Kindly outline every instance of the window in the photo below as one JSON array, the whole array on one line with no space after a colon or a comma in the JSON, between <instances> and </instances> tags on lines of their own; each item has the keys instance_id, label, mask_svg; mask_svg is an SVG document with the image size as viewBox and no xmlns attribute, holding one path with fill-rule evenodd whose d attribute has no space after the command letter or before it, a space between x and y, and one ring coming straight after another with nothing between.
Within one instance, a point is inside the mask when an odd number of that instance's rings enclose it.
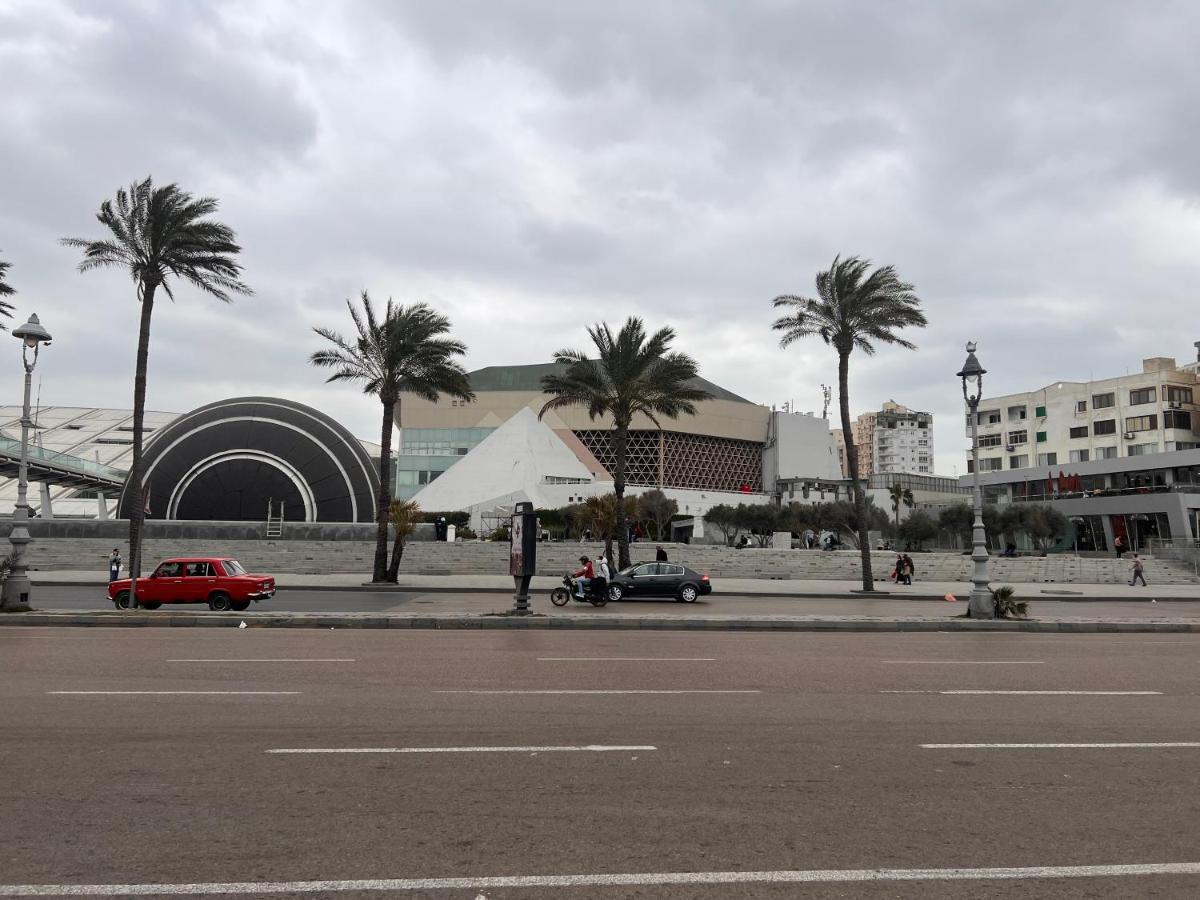
<instances>
[{"instance_id":1,"label":"window","mask_svg":"<svg viewBox=\"0 0 1200 900\"><path fill-rule=\"evenodd\" d=\"M1157 415L1151 415L1128 417L1125 420L1125 431L1130 432L1137 432L1148 431L1157 429Z\"/></svg>"},{"instance_id":2,"label":"window","mask_svg":"<svg viewBox=\"0 0 1200 900\"><path fill-rule=\"evenodd\" d=\"M1043 431L1038 431L1040 432L1036 432L1036 442L1041 443L1047 441L1047 432Z\"/></svg>"},{"instance_id":3,"label":"window","mask_svg":"<svg viewBox=\"0 0 1200 900\"><path fill-rule=\"evenodd\" d=\"M1071 439L1080 438L1087 438L1089 433L1088 426L1084 425L1085 426L1073 427L1069 429L1069 435Z\"/></svg>"},{"instance_id":4,"label":"window","mask_svg":"<svg viewBox=\"0 0 1200 900\"><path fill-rule=\"evenodd\" d=\"M209 563L205 561L198 561L196 562L189 562L185 564L184 573L185 577L209 577L213 574Z\"/></svg>"},{"instance_id":5,"label":"window","mask_svg":"<svg viewBox=\"0 0 1200 900\"><path fill-rule=\"evenodd\" d=\"M1042 454L1038 454L1038 466L1052 466L1057 464L1057 453L1044 453Z\"/></svg>"},{"instance_id":6,"label":"window","mask_svg":"<svg viewBox=\"0 0 1200 900\"><path fill-rule=\"evenodd\" d=\"M1028 431L1022 430L1018 431L1009 432L1007 436L1007 443L1011 445L1017 445L1026 444L1028 441Z\"/></svg>"},{"instance_id":7,"label":"window","mask_svg":"<svg viewBox=\"0 0 1200 900\"><path fill-rule=\"evenodd\" d=\"M1107 446L1095 448L1096 459L1115 459L1118 455L1118 448L1115 446Z\"/></svg>"},{"instance_id":8,"label":"window","mask_svg":"<svg viewBox=\"0 0 1200 900\"><path fill-rule=\"evenodd\" d=\"M1009 469L1018 469L1027 467L1028 463L1028 456L1026 455L1009 456Z\"/></svg>"},{"instance_id":9,"label":"window","mask_svg":"<svg viewBox=\"0 0 1200 900\"><path fill-rule=\"evenodd\" d=\"M1089 462L1089 451L1085 449L1083 450L1073 450L1069 451L1069 462L1074 463Z\"/></svg>"},{"instance_id":10,"label":"window","mask_svg":"<svg viewBox=\"0 0 1200 900\"><path fill-rule=\"evenodd\" d=\"M997 424L1001 422L1001 415L999 410L992 410L990 411L985 411L978 414L979 420L979 424L989 425L992 424Z\"/></svg>"},{"instance_id":11,"label":"window","mask_svg":"<svg viewBox=\"0 0 1200 900\"><path fill-rule=\"evenodd\" d=\"M1092 423L1092 433L1096 436L1114 434L1116 433L1116 419L1109 419L1107 420L1098 420Z\"/></svg>"},{"instance_id":12,"label":"window","mask_svg":"<svg viewBox=\"0 0 1200 900\"><path fill-rule=\"evenodd\" d=\"M993 435L984 435L979 438L979 444L980 448L987 448L1000 446L1002 442L1002 437L998 434Z\"/></svg>"},{"instance_id":13,"label":"window","mask_svg":"<svg viewBox=\"0 0 1200 900\"><path fill-rule=\"evenodd\" d=\"M980 459L980 472L989 472L1000 471L1002 468L1003 460L1000 458L994 458L990 459Z\"/></svg>"},{"instance_id":14,"label":"window","mask_svg":"<svg viewBox=\"0 0 1200 900\"><path fill-rule=\"evenodd\" d=\"M1158 452L1158 443L1152 443L1132 444L1127 447L1127 456L1135 456L1151 454Z\"/></svg>"},{"instance_id":15,"label":"window","mask_svg":"<svg viewBox=\"0 0 1200 900\"><path fill-rule=\"evenodd\" d=\"M1191 430L1192 425L1190 412L1178 410L1165 410L1163 416L1163 428L1177 428Z\"/></svg>"},{"instance_id":16,"label":"window","mask_svg":"<svg viewBox=\"0 0 1200 900\"><path fill-rule=\"evenodd\" d=\"M159 566L152 577L157 578L170 578L181 577L183 564L180 562L166 562Z\"/></svg>"},{"instance_id":17,"label":"window","mask_svg":"<svg viewBox=\"0 0 1200 900\"><path fill-rule=\"evenodd\" d=\"M1163 399L1168 402L1193 403L1193 393L1191 388L1171 385L1165 385L1163 388Z\"/></svg>"},{"instance_id":18,"label":"window","mask_svg":"<svg viewBox=\"0 0 1200 900\"><path fill-rule=\"evenodd\" d=\"M1014 421L1025 420L1027 417L1027 407L1023 406L1012 406L1008 407L1007 413L1009 421Z\"/></svg>"},{"instance_id":19,"label":"window","mask_svg":"<svg viewBox=\"0 0 1200 900\"><path fill-rule=\"evenodd\" d=\"M1107 393L1097 394L1092 396L1092 408L1095 410L1114 407L1115 403L1115 395L1112 391Z\"/></svg>"},{"instance_id":20,"label":"window","mask_svg":"<svg viewBox=\"0 0 1200 900\"><path fill-rule=\"evenodd\" d=\"M226 575L231 576L247 575L246 569L235 559L221 560L221 564L225 571Z\"/></svg>"},{"instance_id":21,"label":"window","mask_svg":"<svg viewBox=\"0 0 1200 900\"><path fill-rule=\"evenodd\" d=\"M1156 396L1156 390L1152 387L1147 388L1143 388L1130 391L1130 405L1141 405L1155 402Z\"/></svg>"},{"instance_id":22,"label":"window","mask_svg":"<svg viewBox=\"0 0 1200 900\"><path fill-rule=\"evenodd\" d=\"M1086 400L1076 401L1076 412L1081 413L1086 412L1088 408L1088 404Z\"/></svg>"},{"instance_id":23,"label":"window","mask_svg":"<svg viewBox=\"0 0 1200 900\"><path fill-rule=\"evenodd\" d=\"M1047 413L1046 408L1043 404L1043 406L1037 406L1035 409L1035 416L1042 418L1046 417Z\"/></svg>"}]
</instances>

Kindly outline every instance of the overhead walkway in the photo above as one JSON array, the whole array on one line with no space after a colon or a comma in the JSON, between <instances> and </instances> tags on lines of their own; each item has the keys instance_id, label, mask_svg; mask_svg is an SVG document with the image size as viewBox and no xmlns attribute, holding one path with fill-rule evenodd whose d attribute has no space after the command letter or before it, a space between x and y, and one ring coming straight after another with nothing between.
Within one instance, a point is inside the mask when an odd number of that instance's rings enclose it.
<instances>
[{"instance_id":1,"label":"overhead walkway","mask_svg":"<svg viewBox=\"0 0 1200 900\"><path fill-rule=\"evenodd\" d=\"M31 445L28 452L29 471L28 476L29 481L43 484L115 492L123 486L127 473L123 470L67 454ZM0 477L17 478L21 454L21 443L18 439L0 435Z\"/></svg>"}]
</instances>

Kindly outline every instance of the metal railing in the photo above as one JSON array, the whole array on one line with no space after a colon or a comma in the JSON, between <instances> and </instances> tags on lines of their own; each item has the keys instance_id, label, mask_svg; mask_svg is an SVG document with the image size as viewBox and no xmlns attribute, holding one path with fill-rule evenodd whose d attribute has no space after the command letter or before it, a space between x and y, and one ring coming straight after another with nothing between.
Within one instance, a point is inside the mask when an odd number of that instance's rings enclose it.
<instances>
[{"instance_id":1,"label":"metal railing","mask_svg":"<svg viewBox=\"0 0 1200 900\"><path fill-rule=\"evenodd\" d=\"M72 470L117 482L124 481L127 475L126 471L68 454L35 446L31 443L28 448L28 457L32 465L41 462L49 466ZM21 450L21 440L0 436L0 454L9 456L16 460L20 460Z\"/></svg>"}]
</instances>

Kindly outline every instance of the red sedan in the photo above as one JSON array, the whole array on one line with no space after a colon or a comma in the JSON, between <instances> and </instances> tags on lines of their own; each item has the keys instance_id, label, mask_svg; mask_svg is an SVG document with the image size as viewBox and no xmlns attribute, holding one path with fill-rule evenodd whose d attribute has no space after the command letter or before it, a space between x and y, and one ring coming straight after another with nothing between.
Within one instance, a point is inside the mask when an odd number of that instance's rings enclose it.
<instances>
[{"instance_id":1,"label":"red sedan","mask_svg":"<svg viewBox=\"0 0 1200 900\"><path fill-rule=\"evenodd\" d=\"M163 561L151 575L137 579L137 600L140 607L151 610L159 608L163 603L206 603L214 611L244 611L251 603L272 597L276 591L274 577L249 574L236 559L209 557L204 558L175 558ZM108 585L108 598L119 609L130 609L130 579L118 579Z\"/></svg>"}]
</instances>

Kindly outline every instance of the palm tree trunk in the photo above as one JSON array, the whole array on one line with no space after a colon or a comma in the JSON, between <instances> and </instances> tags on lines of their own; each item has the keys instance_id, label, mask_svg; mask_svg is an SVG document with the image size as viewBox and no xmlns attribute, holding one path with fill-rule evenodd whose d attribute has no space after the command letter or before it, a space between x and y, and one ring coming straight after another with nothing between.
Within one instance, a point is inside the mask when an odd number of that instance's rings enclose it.
<instances>
[{"instance_id":1,"label":"palm tree trunk","mask_svg":"<svg viewBox=\"0 0 1200 900\"><path fill-rule=\"evenodd\" d=\"M630 566L629 543L628 528L623 500L624 499L628 432L628 423L617 422L614 436L615 452L614 490L616 501L615 520L619 557L618 570L622 570Z\"/></svg>"},{"instance_id":2,"label":"palm tree trunk","mask_svg":"<svg viewBox=\"0 0 1200 900\"><path fill-rule=\"evenodd\" d=\"M858 523L858 538L860 550L862 571L862 589L866 591L874 591L868 530L866 497L859 480L858 455L851 428L848 392L848 367L849 351L839 351L839 402L847 462Z\"/></svg>"},{"instance_id":3,"label":"palm tree trunk","mask_svg":"<svg viewBox=\"0 0 1200 900\"><path fill-rule=\"evenodd\" d=\"M391 561L388 570L388 582L393 583L398 583L398 573L404 549L404 542L398 535L394 541Z\"/></svg>"},{"instance_id":4,"label":"palm tree trunk","mask_svg":"<svg viewBox=\"0 0 1200 900\"><path fill-rule=\"evenodd\" d=\"M148 349L156 283L151 281L143 284L138 342L136 354L133 411L133 445L131 466L127 481L130 499L129 512L129 571L131 579L131 608L136 608L136 580L141 574L141 534L144 516L143 430L148 361Z\"/></svg>"},{"instance_id":5,"label":"palm tree trunk","mask_svg":"<svg viewBox=\"0 0 1200 900\"><path fill-rule=\"evenodd\" d=\"M396 402L382 399L383 417L381 429L380 485L377 500L377 535L372 577L373 583L382 583L388 581L388 552L389 508L391 500L391 446Z\"/></svg>"}]
</instances>

